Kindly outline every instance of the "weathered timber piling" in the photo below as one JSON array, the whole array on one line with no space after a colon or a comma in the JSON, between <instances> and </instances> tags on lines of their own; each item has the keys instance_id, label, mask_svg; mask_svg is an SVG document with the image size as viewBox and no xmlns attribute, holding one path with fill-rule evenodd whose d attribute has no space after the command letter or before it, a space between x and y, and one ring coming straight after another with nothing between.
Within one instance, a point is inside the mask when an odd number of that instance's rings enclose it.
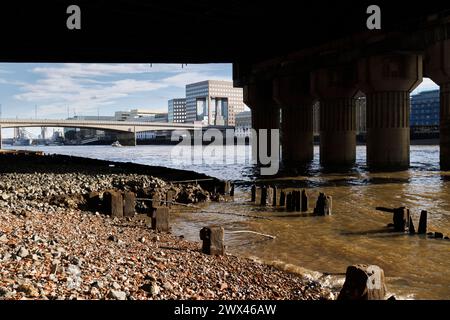
<instances>
[{"instance_id":1,"label":"weathered timber piling","mask_svg":"<svg viewBox=\"0 0 450 320\"><path fill-rule=\"evenodd\" d=\"M422 209L420 217L418 230L418 234L426 234L427 230L427 211Z\"/></svg>"},{"instance_id":2,"label":"weathered timber piling","mask_svg":"<svg viewBox=\"0 0 450 320\"><path fill-rule=\"evenodd\" d=\"M234 182L231 186L229 194L231 197L235 197L234 196L235 187Z\"/></svg>"},{"instance_id":3,"label":"weathered timber piling","mask_svg":"<svg viewBox=\"0 0 450 320\"><path fill-rule=\"evenodd\" d=\"M394 208L376 207L376 210L393 213L393 226L395 231L404 232L408 230L409 230L410 215L409 210L408 208L404 207Z\"/></svg>"},{"instance_id":4,"label":"weathered timber piling","mask_svg":"<svg viewBox=\"0 0 450 320\"><path fill-rule=\"evenodd\" d=\"M292 192L288 192L290 193L287 193L286 198L286 209L289 213L290 212L294 210L293 201L293 196Z\"/></svg>"},{"instance_id":5,"label":"weathered timber piling","mask_svg":"<svg viewBox=\"0 0 450 320\"><path fill-rule=\"evenodd\" d=\"M231 190L231 182L227 180L227 181L224 182L224 195L229 195Z\"/></svg>"},{"instance_id":6,"label":"weathered timber piling","mask_svg":"<svg viewBox=\"0 0 450 320\"><path fill-rule=\"evenodd\" d=\"M262 206L266 206L267 204L267 195L268 191L266 186L262 186L264 187L261 187L260 192L260 205Z\"/></svg>"},{"instance_id":7,"label":"weathered timber piling","mask_svg":"<svg viewBox=\"0 0 450 320\"><path fill-rule=\"evenodd\" d=\"M294 210L298 212L302 211L301 210L301 195L300 191L295 190L294 192L293 190L294 204Z\"/></svg>"},{"instance_id":8,"label":"weathered timber piling","mask_svg":"<svg viewBox=\"0 0 450 320\"><path fill-rule=\"evenodd\" d=\"M267 199L266 204L272 206L273 204L274 193L274 189L270 186L268 186L267 189Z\"/></svg>"},{"instance_id":9,"label":"weathered timber piling","mask_svg":"<svg viewBox=\"0 0 450 320\"><path fill-rule=\"evenodd\" d=\"M282 190L281 189L280 194L279 205L283 207L285 206L286 202L286 195L284 191Z\"/></svg>"},{"instance_id":10,"label":"weathered timber piling","mask_svg":"<svg viewBox=\"0 0 450 320\"><path fill-rule=\"evenodd\" d=\"M338 296L337 300L385 300L386 291L385 278L383 269L375 265L367 265L360 264L347 267L345 282Z\"/></svg>"},{"instance_id":11,"label":"weathered timber piling","mask_svg":"<svg viewBox=\"0 0 450 320\"><path fill-rule=\"evenodd\" d=\"M136 201L136 197L135 193L129 191L125 191L124 193L123 202L123 213L124 217L133 217L135 214Z\"/></svg>"},{"instance_id":12,"label":"weathered timber piling","mask_svg":"<svg viewBox=\"0 0 450 320\"><path fill-rule=\"evenodd\" d=\"M170 230L170 209L167 207L162 206L155 208L155 209L152 216L152 229L161 232L169 232Z\"/></svg>"},{"instance_id":13,"label":"weathered timber piling","mask_svg":"<svg viewBox=\"0 0 450 320\"><path fill-rule=\"evenodd\" d=\"M101 210L101 204L100 193L98 192L91 192L88 194L87 203L88 209L93 212L96 212Z\"/></svg>"},{"instance_id":14,"label":"weathered timber piling","mask_svg":"<svg viewBox=\"0 0 450 320\"><path fill-rule=\"evenodd\" d=\"M327 215L331 215L332 213L332 198L331 196L327 196L323 193L320 193L316 203L316 206L314 210L314 214L321 216Z\"/></svg>"},{"instance_id":15,"label":"weathered timber piling","mask_svg":"<svg viewBox=\"0 0 450 320\"><path fill-rule=\"evenodd\" d=\"M280 195L280 190L275 186L273 188L273 198L272 205L276 207L277 205L278 207L280 203L279 198L280 200L279 193Z\"/></svg>"},{"instance_id":16,"label":"weathered timber piling","mask_svg":"<svg viewBox=\"0 0 450 320\"><path fill-rule=\"evenodd\" d=\"M301 193L301 211L303 212L307 212L308 210L308 197L306 192L307 191L303 189Z\"/></svg>"},{"instance_id":17,"label":"weathered timber piling","mask_svg":"<svg viewBox=\"0 0 450 320\"><path fill-rule=\"evenodd\" d=\"M159 194L155 192L152 196L151 206L152 210L160 206L161 206L161 198Z\"/></svg>"},{"instance_id":18,"label":"weathered timber piling","mask_svg":"<svg viewBox=\"0 0 450 320\"><path fill-rule=\"evenodd\" d=\"M210 227L205 227L200 230L200 238L203 242L202 247L202 252L206 254L213 255L223 255L225 251L224 240L224 231L223 227L217 226L212 226Z\"/></svg>"},{"instance_id":19,"label":"weathered timber piling","mask_svg":"<svg viewBox=\"0 0 450 320\"><path fill-rule=\"evenodd\" d=\"M393 218L394 230L397 231L403 232L407 230L408 225L409 221L409 211L410 210L405 207L402 207L394 209Z\"/></svg>"},{"instance_id":20,"label":"weathered timber piling","mask_svg":"<svg viewBox=\"0 0 450 320\"><path fill-rule=\"evenodd\" d=\"M175 199L175 191L173 190L168 190L166 194L166 206L170 208Z\"/></svg>"},{"instance_id":21,"label":"weathered timber piling","mask_svg":"<svg viewBox=\"0 0 450 320\"><path fill-rule=\"evenodd\" d=\"M112 190L107 190L109 191L104 192L103 198L104 206L106 213L109 213L113 218L117 217L118 218L122 218L123 216L123 197L121 192Z\"/></svg>"},{"instance_id":22,"label":"weathered timber piling","mask_svg":"<svg viewBox=\"0 0 450 320\"><path fill-rule=\"evenodd\" d=\"M252 185L251 190L251 202L256 202L256 185Z\"/></svg>"},{"instance_id":23,"label":"weathered timber piling","mask_svg":"<svg viewBox=\"0 0 450 320\"><path fill-rule=\"evenodd\" d=\"M411 215L409 217L409 233L411 234L415 234L415 229L413 221Z\"/></svg>"},{"instance_id":24,"label":"weathered timber piling","mask_svg":"<svg viewBox=\"0 0 450 320\"><path fill-rule=\"evenodd\" d=\"M434 232L434 238L437 239L443 239L444 236L443 233L439 232Z\"/></svg>"}]
</instances>

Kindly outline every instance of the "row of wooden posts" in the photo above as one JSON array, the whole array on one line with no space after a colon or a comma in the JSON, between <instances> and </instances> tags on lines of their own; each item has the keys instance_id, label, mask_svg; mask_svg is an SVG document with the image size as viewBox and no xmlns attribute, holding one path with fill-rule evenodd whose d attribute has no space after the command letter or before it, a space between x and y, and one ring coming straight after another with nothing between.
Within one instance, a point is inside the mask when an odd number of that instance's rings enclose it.
<instances>
[{"instance_id":1,"label":"row of wooden posts","mask_svg":"<svg viewBox=\"0 0 450 320\"><path fill-rule=\"evenodd\" d=\"M392 226L394 229L394 231L401 232L407 232L412 235L416 234L421 235L427 234L437 239L449 239L449 237L440 232L427 232L427 223L428 213L426 210L422 210L420 215L418 227L417 231L416 231L413 220L410 213L410 209L403 207L394 208L376 207L376 211L377 210L385 212L393 213L393 221Z\"/></svg>"},{"instance_id":2,"label":"row of wooden posts","mask_svg":"<svg viewBox=\"0 0 450 320\"><path fill-rule=\"evenodd\" d=\"M280 189L275 186L264 186L258 187L254 184L251 189L251 202L263 206L269 206L285 208L286 211L291 212L308 212L309 208L309 197L305 189ZM332 197L328 196L323 193L320 193L314 209L314 214L319 215L331 215L332 211Z\"/></svg>"},{"instance_id":3,"label":"row of wooden posts","mask_svg":"<svg viewBox=\"0 0 450 320\"><path fill-rule=\"evenodd\" d=\"M91 209L96 211L101 210L111 215L112 218L117 218L132 217L135 215L136 199L135 193L128 191L108 190L103 193L103 199L100 198L100 193L96 192L89 193L88 204ZM152 229L161 232L170 232L170 208L174 201L174 191L170 190L166 194L165 199L161 199L160 195L155 193L151 199L151 209L149 215L151 219L150 225ZM225 251L224 240L224 228L216 225L211 227L205 227L200 230L200 238L203 242L202 249L202 253L213 255L223 255ZM229 196L232 188L227 190Z\"/></svg>"}]
</instances>

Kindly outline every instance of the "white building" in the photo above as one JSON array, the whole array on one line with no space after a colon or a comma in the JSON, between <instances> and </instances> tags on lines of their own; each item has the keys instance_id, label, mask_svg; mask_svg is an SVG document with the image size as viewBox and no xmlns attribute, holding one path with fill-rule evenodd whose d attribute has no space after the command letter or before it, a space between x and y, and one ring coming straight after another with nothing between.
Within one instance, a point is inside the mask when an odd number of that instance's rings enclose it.
<instances>
[{"instance_id":1,"label":"white building","mask_svg":"<svg viewBox=\"0 0 450 320\"><path fill-rule=\"evenodd\" d=\"M235 123L235 114L239 113L244 111L243 92L243 88L234 88L232 82L228 81L208 80L196 83L186 85L186 122L192 123L197 121L201 121L203 125L229 125L233 126Z\"/></svg>"},{"instance_id":2,"label":"white building","mask_svg":"<svg viewBox=\"0 0 450 320\"><path fill-rule=\"evenodd\" d=\"M114 121L129 121L158 122L167 122L167 113L160 113L149 110L133 109L129 111L119 111L115 112Z\"/></svg>"},{"instance_id":3,"label":"white building","mask_svg":"<svg viewBox=\"0 0 450 320\"><path fill-rule=\"evenodd\" d=\"M186 120L186 98L175 98L168 101L168 122L175 123L184 123Z\"/></svg>"}]
</instances>

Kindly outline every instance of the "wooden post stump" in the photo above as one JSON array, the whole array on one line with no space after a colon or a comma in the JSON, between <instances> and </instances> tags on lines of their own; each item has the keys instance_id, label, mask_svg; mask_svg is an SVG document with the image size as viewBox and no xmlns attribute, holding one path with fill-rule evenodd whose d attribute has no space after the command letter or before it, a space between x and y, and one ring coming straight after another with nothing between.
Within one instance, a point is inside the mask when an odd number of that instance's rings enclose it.
<instances>
[{"instance_id":1,"label":"wooden post stump","mask_svg":"<svg viewBox=\"0 0 450 320\"><path fill-rule=\"evenodd\" d=\"M104 207L108 212L111 216L113 218L117 217L118 218L122 218L123 216L123 197L121 192L112 190L111 190L104 192L103 199L104 203Z\"/></svg>"},{"instance_id":2,"label":"wooden post stump","mask_svg":"<svg viewBox=\"0 0 450 320\"><path fill-rule=\"evenodd\" d=\"M234 193L235 187L234 182L231 186L230 192L230 196L233 197L234 197Z\"/></svg>"},{"instance_id":3,"label":"wooden post stump","mask_svg":"<svg viewBox=\"0 0 450 320\"><path fill-rule=\"evenodd\" d=\"M289 212L293 211L294 207L293 209L293 197L292 192L289 192L286 196L286 210Z\"/></svg>"},{"instance_id":4,"label":"wooden post stump","mask_svg":"<svg viewBox=\"0 0 450 320\"><path fill-rule=\"evenodd\" d=\"M175 196L175 191L171 190L168 190L166 194L166 206L170 208L175 199L174 200Z\"/></svg>"},{"instance_id":5,"label":"wooden post stump","mask_svg":"<svg viewBox=\"0 0 450 320\"><path fill-rule=\"evenodd\" d=\"M224 240L224 231L223 227L217 226L213 226L209 227L205 227L200 230L200 239L203 241L202 250L203 253L211 255L223 255L225 251Z\"/></svg>"},{"instance_id":6,"label":"wooden post stump","mask_svg":"<svg viewBox=\"0 0 450 320\"><path fill-rule=\"evenodd\" d=\"M87 203L89 210L94 211L92 212L100 211L101 209L101 201L99 192L90 192L88 195Z\"/></svg>"},{"instance_id":7,"label":"wooden post stump","mask_svg":"<svg viewBox=\"0 0 450 320\"><path fill-rule=\"evenodd\" d=\"M273 206L274 190L272 187L268 186L267 189L267 205Z\"/></svg>"},{"instance_id":8,"label":"wooden post stump","mask_svg":"<svg viewBox=\"0 0 450 320\"><path fill-rule=\"evenodd\" d=\"M412 218L413 217L409 216L409 233L411 234L415 234L415 229Z\"/></svg>"},{"instance_id":9,"label":"wooden post stump","mask_svg":"<svg viewBox=\"0 0 450 320\"><path fill-rule=\"evenodd\" d=\"M420 217L418 230L418 234L426 234L427 232L427 211L423 210L422 209Z\"/></svg>"},{"instance_id":10,"label":"wooden post stump","mask_svg":"<svg viewBox=\"0 0 450 320\"><path fill-rule=\"evenodd\" d=\"M375 265L364 265L360 264L347 267L345 282L341 290L337 299L340 300L384 300L386 293L385 279L384 272L381 268Z\"/></svg>"},{"instance_id":11,"label":"wooden post stump","mask_svg":"<svg viewBox=\"0 0 450 320\"><path fill-rule=\"evenodd\" d=\"M251 190L251 202L256 202L256 185L252 185Z\"/></svg>"},{"instance_id":12,"label":"wooden post stump","mask_svg":"<svg viewBox=\"0 0 450 320\"><path fill-rule=\"evenodd\" d=\"M231 184L230 181L225 181L224 184L224 195L230 195L231 188Z\"/></svg>"},{"instance_id":13,"label":"wooden post stump","mask_svg":"<svg viewBox=\"0 0 450 320\"><path fill-rule=\"evenodd\" d=\"M151 205L152 211L153 212L155 208L160 207L161 205L161 198L159 194L155 192L152 197Z\"/></svg>"},{"instance_id":14,"label":"wooden post stump","mask_svg":"<svg viewBox=\"0 0 450 320\"><path fill-rule=\"evenodd\" d=\"M267 188L268 187L264 186L259 190L261 190L260 203L261 206L266 206L267 204Z\"/></svg>"},{"instance_id":15,"label":"wooden post stump","mask_svg":"<svg viewBox=\"0 0 450 320\"><path fill-rule=\"evenodd\" d=\"M124 217L133 217L135 214L136 201L136 197L135 193L129 191L125 191L127 192L124 192L123 213Z\"/></svg>"},{"instance_id":16,"label":"wooden post stump","mask_svg":"<svg viewBox=\"0 0 450 320\"><path fill-rule=\"evenodd\" d=\"M280 201L280 191L275 185L273 188L273 201L272 205L275 206L279 206L280 202L279 199Z\"/></svg>"},{"instance_id":17,"label":"wooden post stump","mask_svg":"<svg viewBox=\"0 0 450 320\"><path fill-rule=\"evenodd\" d=\"M401 232L405 232L408 226L409 220L409 211L406 207L401 207L399 208L394 209L393 218L394 230L397 231Z\"/></svg>"},{"instance_id":18,"label":"wooden post stump","mask_svg":"<svg viewBox=\"0 0 450 320\"><path fill-rule=\"evenodd\" d=\"M161 232L169 232L170 230L170 210L168 207L160 206L162 207L157 207L154 212L152 218L152 229Z\"/></svg>"},{"instance_id":19,"label":"wooden post stump","mask_svg":"<svg viewBox=\"0 0 450 320\"><path fill-rule=\"evenodd\" d=\"M286 202L286 195L284 191L282 189L280 192L280 196L279 205L283 207L285 206Z\"/></svg>"},{"instance_id":20,"label":"wooden post stump","mask_svg":"<svg viewBox=\"0 0 450 320\"><path fill-rule=\"evenodd\" d=\"M301 211L303 212L307 212L308 210L308 197L305 190L303 189L301 193Z\"/></svg>"},{"instance_id":21,"label":"wooden post stump","mask_svg":"<svg viewBox=\"0 0 450 320\"><path fill-rule=\"evenodd\" d=\"M323 193L320 193L316 203L316 206L314 210L314 214L321 216L327 215L331 215L332 213L332 198L331 196L327 196Z\"/></svg>"},{"instance_id":22,"label":"wooden post stump","mask_svg":"<svg viewBox=\"0 0 450 320\"><path fill-rule=\"evenodd\" d=\"M301 192L297 190L295 192L294 190L295 211L300 212L301 210Z\"/></svg>"}]
</instances>

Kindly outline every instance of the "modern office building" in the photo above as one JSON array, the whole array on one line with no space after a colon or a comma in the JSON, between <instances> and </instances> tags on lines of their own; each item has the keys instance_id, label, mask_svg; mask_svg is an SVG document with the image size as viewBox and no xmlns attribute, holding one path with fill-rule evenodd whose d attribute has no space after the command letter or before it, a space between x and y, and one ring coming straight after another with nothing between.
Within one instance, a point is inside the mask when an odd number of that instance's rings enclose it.
<instances>
[{"instance_id":1,"label":"modern office building","mask_svg":"<svg viewBox=\"0 0 450 320\"><path fill-rule=\"evenodd\" d=\"M239 113L244 111L243 92L243 88L234 88L232 82L228 81L207 80L200 82L186 85L186 122L192 123L197 121L205 125L227 125L234 126L235 122L235 114Z\"/></svg>"},{"instance_id":2,"label":"modern office building","mask_svg":"<svg viewBox=\"0 0 450 320\"><path fill-rule=\"evenodd\" d=\"M160 113L148 110L133 109L129 111L119 111L115 112L114 121L136 121L153 122L157 121L162 122L167 122L167 113Z\"/></svg>"},{"instance_id":3,"label":"modern office building","mask_svg":"<svg viewBox=\"0 0 450 320\"><path fill-rule=\"evenodd\" d=\"M243 112L237 113L235 116L235 136L238 137L251 137L252 122L251 121L251 111L245 111Z\"/></svg>"},{"instance_id":4,"label":"modern office building","mask_svg":"<svg viewBox=\"0 0 450 320\"><path fill-rule=\"evenodd\" d=\"M186 99L184 98L175 98L168 101L168 122L173 123L184 123L186 120Z\"/></svg>"},{"instance_id":5,"label":"modern office building","mask_svg":"<svg viewBox=\"0 0 450 320\"><path fill-rule=\"evenodd\" d=\"M413 127L439 127L440 105L440 95L439 90L433 90L431 91L425 91L415 95L411 96L410 126Z\"/></svg>"}]
</instances>

